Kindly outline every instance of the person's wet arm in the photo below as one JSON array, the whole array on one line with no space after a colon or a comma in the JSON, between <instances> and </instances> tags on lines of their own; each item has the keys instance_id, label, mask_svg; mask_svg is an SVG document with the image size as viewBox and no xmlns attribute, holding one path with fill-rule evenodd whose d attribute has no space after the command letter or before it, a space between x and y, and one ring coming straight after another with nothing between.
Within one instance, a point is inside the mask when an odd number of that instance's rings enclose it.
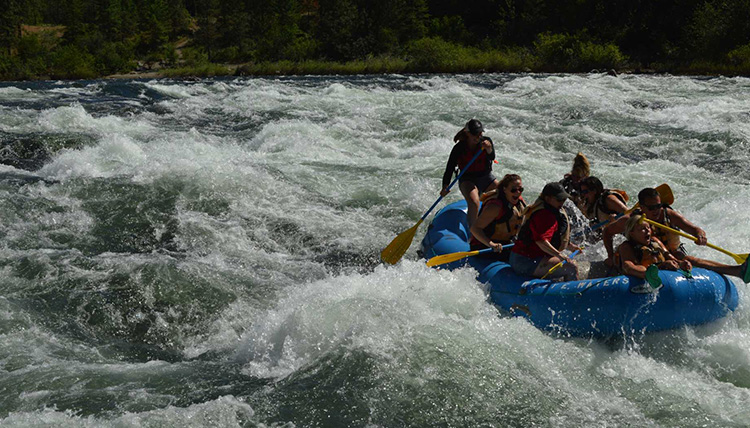
<instances>
[{"instance_id":1,"label":"person's wet arm","mask_svg":"<svg viewBox=\"0 0 750 428\"><path fill-rule=\"evenodd\" d=\"M482 137L482 148L486 151L488 159L491 161L495 159L494 143L493 142L489 137Z\"/></svg>"},{"instance_id":2,"label":"person's wet arm","mask_svg":"<svg viewBox=\"0 0 750 428\"><path fill-rule=\"evenodd\" d=\"M675 210L669 209L668 214L672 224L676 227L697 238L696 244L700 245L704 245L707 243L707 239L706 232L701 228L697 226L689 221L681 214Z\"/></svg>"},{"instance_id":3,"label":"person's wet arm","mask_svg":"<svg viewBox=\"0 0 750 428\"><path fill-rule=\"evenodd\" d=\"M627 275L633 276L638 278L645 279L646 267L636 263L636 256L634 251L630 245L624 244L619 247L619 252L621 260L623 273Z\"/></svg>"},{"instance_id":4,"label":"person's wet arm","mask_svg":"<svg viewBox=\"0 0 750 428\"><path fill-rule=\"evenodd\" d=\"M442 181L442 191L445 191L445 194L449 193L446 190L450 183L455 170L458 163L459 150L458 148L459 144L455 144L449 156L446 166ZM446 196L442 192L441 193L442 196Z\"/></svg>"},{"instance_id":5,"label":"person's wet arm","mask_svg":"<svg viewBox=\"0 0 750 428\"><path fill-rule=\"evenodd\" d=\"M498 246L502 246L502 244L494 242L487 236L484 230L492 221L495 218L500 214L500 207L493 205L485 208L477 219L472 225L470 229L471 232L474 237L483 244L496 250Z\"/></svg>"},{"instance_id":6,"label":"person's wet arm","mask_svg":"<svg viewBox=\"0 0 750 428\"><path fill-rule=\"evenodd\" d=\"M617 212L618 214L626 212L628 208L619 198L614 195L609 195L606 200L606 205L609 210Z\"/></svg>"},{"instance_id":7,"label":"person's wet arm","mask_svg":"<svg viewBox=\"0 0 750 428\"><path fill-rule=\"evenodd\" d=\"M550 213L542 212L534 218L534 223L530 224L531 236L535 243L543 252L551 257L555 257L561 260L566 260L570 261L568 258L562 255L561 251L554 247L550 242L559 226L554 216Z\"/></svg>"},{"instance_id":8,"label":"person's wet arm","mask_svg":"<svg viewBox=\"0 0 750 428\"><path fill-rule=\"evenodd\" d=\"M614 250L613 246L614 236L623 233L629 216L624 216L606 226L603 231L602 238L607 254L607 261L610 266L614 265Z\"/></svg>"}]
</instances>

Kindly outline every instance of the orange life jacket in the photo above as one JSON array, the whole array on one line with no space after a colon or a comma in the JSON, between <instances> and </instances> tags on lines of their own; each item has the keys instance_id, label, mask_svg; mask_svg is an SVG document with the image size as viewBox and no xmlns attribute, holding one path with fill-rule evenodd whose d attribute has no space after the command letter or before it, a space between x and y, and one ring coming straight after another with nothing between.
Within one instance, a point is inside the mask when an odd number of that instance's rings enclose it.
<instances>
[{"instance_id":1,"label":"orange life jacket","mask_svg":"<svg viewBox=\"0 0 750 428\"><path fill-rule=\"evenodd\" d=\"M626 244L632 247L636 256L636 264L647 267L655 263L658 264L666 261L666 255L668 251L658 239L653 239L646 245L642 245L630 240L624 242L621 246ZM624 270L622 264L622 258L620 252L620 247L616 253L616 262L622 272Z\"/></svg>"}]
</instances>

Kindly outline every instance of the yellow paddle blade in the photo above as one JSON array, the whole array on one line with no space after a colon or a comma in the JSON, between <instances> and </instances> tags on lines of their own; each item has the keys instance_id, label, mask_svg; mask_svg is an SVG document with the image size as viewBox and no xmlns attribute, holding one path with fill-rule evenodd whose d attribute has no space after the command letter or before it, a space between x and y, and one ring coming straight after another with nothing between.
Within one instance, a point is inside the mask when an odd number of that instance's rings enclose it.
<instances>
[{"instance_id":1,"label":"yellow paddle blade","mask_svg":"<svg viewBox=\"0 0 750 428\"><path fill-rule=\"evenodd\" d=\"M430 258L426 263L427 267L431 267L456 261L461 259L479 254L480 250L474 250L476 251L459 252L441 255Z\"/></svg>"},{"instance_id":2,"label":"yellow paddle blade","mask_svg":"<svg viewBox=\"0 0 750 428\"><path fill-rule=\"evenodd\" d=\"M674 203L674 195L669 185L664 183L655 188L659 194L662 202L670 205Z\"/></svg>"},{"instance_id":3,"label":"yellow paddle blade","mask_svg":"<svg viewBox=\"0 0 750 428\"><path fill-rule=\"evenodd\" d=\"M410 246L418 228L423 221L421 218L414 226L398 235L381 253L381 260L386 263L391 264L396 264L403 256Z\"/></svg>"}]
</instances>

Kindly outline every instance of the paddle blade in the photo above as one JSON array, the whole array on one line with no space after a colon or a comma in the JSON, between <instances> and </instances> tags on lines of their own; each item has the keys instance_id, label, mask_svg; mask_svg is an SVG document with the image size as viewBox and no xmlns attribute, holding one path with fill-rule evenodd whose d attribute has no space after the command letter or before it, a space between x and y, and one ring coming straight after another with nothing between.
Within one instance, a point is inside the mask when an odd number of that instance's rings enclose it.
<instances>
[{"instance_id":1,"label":"paddle blade","mask_svg":"<svg viewBox=\"0 0 750 428\"><path fill-rule=\"evenodd\" d=\"M655 188L659 194L662 202L670 205L674 203L674 195L669 185L664 183Z\"/></svg>"},{"instance_id":2,"label":"paddle blade","mask_svg":"<svg viewBox=\"0 0 750 428\"><path fill-rule=\"evenodd\" d=\"M418 228L422 222L421 218L414 226L398 235L381 253L381 260L386 263L391 264L396 264L403 256L410 246Z\"/></svg>"},{"instance_id":3,"label":"paddle blade","mask_svg":"<svg viewBox=\"0 0 750 428\"><path fill-rule=\"evenodd\" d=\"M749 255L750 257L750 254L735 254L731 257L733 257L737 264L743 264L748 258Z\"/></svg>"},{"instance_id":4,"label":"paddle blade","mask_svg":"<svg viewBox=\"0 0 750 428\"><path fill-rule=\"evenodd\" d=\"M431 267L448 263L479 254L480 250L475 250L477 251L459 252L453 253L436 256L429 259L426 263L427 267Z\"/></svg>"}]
</instances>

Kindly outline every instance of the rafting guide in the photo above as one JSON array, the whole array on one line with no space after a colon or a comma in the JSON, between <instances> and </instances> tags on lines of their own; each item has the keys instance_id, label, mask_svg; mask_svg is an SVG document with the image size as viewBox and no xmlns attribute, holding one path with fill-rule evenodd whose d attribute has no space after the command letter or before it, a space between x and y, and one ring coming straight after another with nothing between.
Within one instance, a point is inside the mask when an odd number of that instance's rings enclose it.
<instances>
[{"instance_id":1,"label":"rafting guide","mask_svg":"<svg viewBox=\"0 0 750 428\"><path fill-rule=\"evenodd\" d=\"M470 225L476 220L479 208L479 198L482 193L496 189L499 183L492 173L492 164L495 157L494 145L490 138L483 136L484 128L481 122L476 119L471 119L466 124L454 137L455 144L452 149L448 159L442 181L443 185L440 195L444 197L450 192L449 181L457 169L462 175L459 181L459 188L468 205L468 221ZM479 156L474 162L470 162L478 152Z\"/></svg>"}]
</instances>

